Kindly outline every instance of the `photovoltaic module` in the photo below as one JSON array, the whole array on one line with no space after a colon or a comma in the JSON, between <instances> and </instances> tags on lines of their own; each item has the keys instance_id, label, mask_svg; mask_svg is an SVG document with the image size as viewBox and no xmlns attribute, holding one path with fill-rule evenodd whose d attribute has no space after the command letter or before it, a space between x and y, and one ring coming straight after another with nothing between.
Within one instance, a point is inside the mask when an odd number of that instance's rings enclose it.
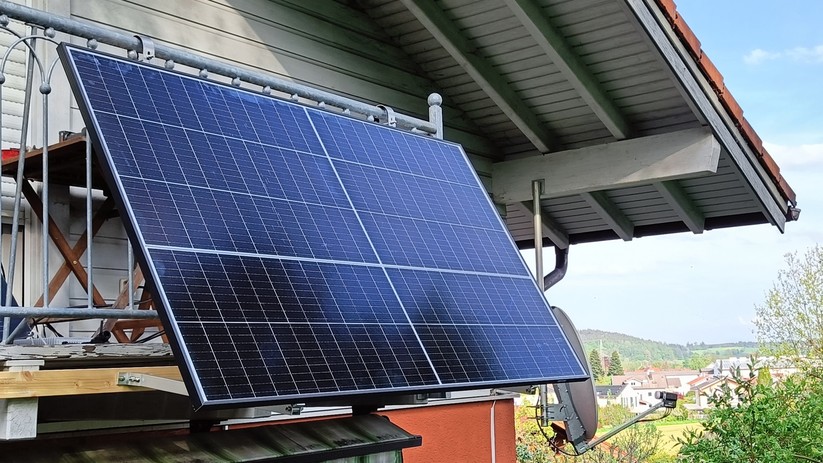
<instances>
[{"instance_id":1,"label":"photovoltaic module","mask_svg":"<svg viewBox=\"0 0 823 463\"><path fill-rule=\"evenodd\" d=\"M587 377L464 153L458 145L278 99L242 89L63 44L59 50L103 170L152 293L195 406L245 406L348 398L368 394L407 393L534 384L581 379Z\"/></svg>"}]
</instances>

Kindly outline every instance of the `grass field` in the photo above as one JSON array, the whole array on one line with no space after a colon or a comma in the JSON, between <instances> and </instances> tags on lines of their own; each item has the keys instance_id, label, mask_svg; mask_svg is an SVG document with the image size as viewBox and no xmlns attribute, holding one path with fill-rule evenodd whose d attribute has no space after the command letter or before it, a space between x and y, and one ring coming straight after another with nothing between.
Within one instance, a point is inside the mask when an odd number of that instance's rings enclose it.
<instances>
[{"instance_id":1,"label":"grass field","mask_svg":"<svg viewBox=\"0 0 823 463\"><path fill-rule=\"evenodd\" d=\"M672 454L676 454L678 451L680 446L677 442L677 438L681 438L686 430L692 429L696 430L700 428L700 422L688 422L686 423L664 423L656 425L658 430L662 433L661 442L661 446L669 450Z\"/></svg>"}]
</instances>

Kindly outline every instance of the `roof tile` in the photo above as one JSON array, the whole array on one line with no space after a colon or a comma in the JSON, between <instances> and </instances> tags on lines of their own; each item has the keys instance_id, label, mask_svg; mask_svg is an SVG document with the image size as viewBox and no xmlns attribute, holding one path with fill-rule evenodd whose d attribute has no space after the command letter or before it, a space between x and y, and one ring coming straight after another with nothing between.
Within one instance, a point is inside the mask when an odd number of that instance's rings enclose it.
<instances>
[{"instance_id":1,"label":"roof tile","mask_svg":"<svg viewBox=\"0 0 823 463\"><path fill-rule=\"evenodd\" d=\"M659 0L659 3L662 9L664 14L670 23L674 23L678 15L675 2L672 0Z\"/></svg>"},{"instance_id":2,"label":"roof tile","mask_svg":"<svg viewBox=\"0 0 823 463\"><path fill-rule=\"evenodd\" d=\"M762 140L752 127L746 118L744 117L740 123L739 127L742 132L749 142L751 148L755 151L758 156L762 157L765 150L764 151ZM775 173L779 172L779 168L776 172Z\"/></svg>"},{"instance_id":3,"label":"roof tile","mask_svg":"<svg viewBox=\"0 0 823 463\"><path fill-rule=\"evenodd\" d=\"M720 96L721 102L725 109L729 112L737 126L741 125L743 118L743 111L739 104L728 89L727 87L726 89Z\"/></svg>"},{"instance_id":4,"label":"roof tile","mask_svg":"<svg viewBox=\"0 0 823 463\"><path fill-rule=\"evenodd\" d=\"M700 42L677 10L674 0L656 0L657 4L677 35L688 49L713 89L718 95L722 105L729 113L735 125L740 129L749 145L757 155L762 165L767 169L770 176L776 183L784 198L796 207L796 194L781 175L779 168L774 160L763 147L762 141L753 128L743 117L743 110L725 86L722 75L711 60L703 53Z\"/></svg>"},{"instance_id":5,"label":"roof tile","mask_svg":"<svg viewBox=\"0 0 823 463\"><path fill-rule=\"evenodd\" d=\"M717 94L720 95L725 92L725 87L722 75L704 51L698 62L700 65L704 73L708 78L710 84Z\"/></svg>"},{"instance_id":6,"label":"roof tile","mask_svg":"<svg viewBox=\"0 0 823 463\"><path fill-rule=\"evenodd\" d=\"M695 59L699 60L702 54L701 44L693 32L683 19L679 14L674 21L675 32L688 47L690 52Z\"/></svg>"}]
</instances>

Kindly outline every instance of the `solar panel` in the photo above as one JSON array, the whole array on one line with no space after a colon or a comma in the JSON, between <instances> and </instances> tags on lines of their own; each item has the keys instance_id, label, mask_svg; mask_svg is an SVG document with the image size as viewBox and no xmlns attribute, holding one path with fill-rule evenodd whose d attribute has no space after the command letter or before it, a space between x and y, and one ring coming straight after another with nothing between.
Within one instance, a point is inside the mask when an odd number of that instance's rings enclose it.
<instances>
[{"instance_id":1,"label":"solar panel","mask_svg":"<svg viewBox=\"0 0 823 463\"><path fill-rule=\"evenodd\" d=\"M195 406L235 406L349 398L370 394L403 393L532 384L580 379L586 376L460 146L289 102L237 88L63 44L60 54L140 263L147 277Z\"/></svg>"}]
</instances>

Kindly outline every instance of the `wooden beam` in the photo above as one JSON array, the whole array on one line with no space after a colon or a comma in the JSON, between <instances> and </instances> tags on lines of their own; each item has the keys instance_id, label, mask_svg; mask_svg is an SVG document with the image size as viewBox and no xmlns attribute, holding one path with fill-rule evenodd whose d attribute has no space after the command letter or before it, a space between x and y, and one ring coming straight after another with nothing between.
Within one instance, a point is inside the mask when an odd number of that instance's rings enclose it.
<instances>
[{"instance_id":1,"label":"wooden beam","mask_svg":"<svg viewBox=\"0 0 823 463\"><path fill-rule=\"evenodd\" d=\"M693 233L698 234L702 233L705 228L705 217L694 202L688 196L676 181L667 181L654 184L657 190L675 211L681 219Z\"/></svg>"},{"instance_id":2,"label":"wooden beam","mask_svg":"<svg viewBox=\"0 0 823 463\"><path fill-rule=\"evenodd\" d=\"M544 123L540 121L533 111L526 106L509 84L494 68L487 60L477 54L477 50L438 6L432 0L400 0L404 5L471 77L494 102L512 121L542 154L557 149L557 140Z\"/></svg>"},{"instance_id":3,"label":"wooden beam","mask_svg":"<svg viewBox=\"0 0 823 463\"><path fill-rule=\"evenodd\" d=\"M630 138L632 131L631 126L626 118L605 91L602 86L567 42L565 38L552 23L546 14L545 9L532 0L503 0L506 4L552 61L561 73L607 128L613 136L619 140Z\"/></svg>"},{"instance_id":4,"label":"wooden beam","mask_svg":"<svg viewBox=\"0 0 823 463\"><path fill-rule=\"evenodd\" d=\"M116 368L78 369L24 371L0 371L0 399L27 398L39 397L128 392L145 392L146 388L123 386L117 384L118 374L125 371L152 375L170 379L182 380L177 366L154 367L138 367L131 366Z\"/></svg>"},{"instance_id":5,"label":"wooden beam","mask_svg":"<svg viewBox=\"0 0 823 463\"><path fill-rule=\"evenodd\" d=\"M588 192L642 185L671 180L709 175L717 171L720 154L720 145L708 129L699 128L599 145L555 153L547 156L535 156L493 164L492 182L494 202L511 203L531 200L531 180L545 179L544 196L549 198L567 196Z\"/></svg>"},{"instance_id":6,"label":"wooden beam","mask_svg":"<svg viewBox=\"0 0 823 463\"><path fill-rule=\"evenodd\" d=\"M94 237L102 226L110 217L110 213L114 210L115 204L113 198L109 197L104 202L95 214L92 221L92 237ZM72 271L71 267L65 259L61 266L54 275L48 287L50 296L56 294ZM87 234L88 230L85 230L72 248L72 252L79 258L84 254L87 248ZM34 307L42 307L44 298L42 294L35 304Z\"/></svg>"},{"instance_id":7,"label":"wooden beam","mask_svg":"<svg viewBox=\"0 0 823 463\"><path fill-rule=\"evenodd\" d=\"M88 283L88 276L85 269L79 260L79 256L75 254L73 250L52 218L43 216L43 205L40 199L28 181L24 179L21 190L29 203L31 209L47 228L50 237L72 272L76 277L82 288L87 292L92 291L92 297L94 305L103 306L108 304L96 288L89 288Z\"/></svg>"},{"instance_id":8,"label":"wooden beam","mask_svg":"<svg viewBox=\"0 0 823 463\"><path fill-rule=\"evenodd\" d=\"M562 249L568 248L570 243L568 234L558 225L553 221L547 211L544 208L541 212L541 217L543 225L543 235L551 240L555 246ZM514 203L513 206L529 217L533 217L534 213L533 201L525 201L523 202Z\"/></svg>"},{"instance_id":9,"label":"wooden beam","mask_svg":"<svg viewBox=\"0 0 823 463\"><path fill-rule=\"evenodd\" d=\"M625 241L631 241L633 237L634 225L608 197L605 192L599 191L580 194L583 198L609 226L619 237Z\"/></svg>"}]
</instances>

